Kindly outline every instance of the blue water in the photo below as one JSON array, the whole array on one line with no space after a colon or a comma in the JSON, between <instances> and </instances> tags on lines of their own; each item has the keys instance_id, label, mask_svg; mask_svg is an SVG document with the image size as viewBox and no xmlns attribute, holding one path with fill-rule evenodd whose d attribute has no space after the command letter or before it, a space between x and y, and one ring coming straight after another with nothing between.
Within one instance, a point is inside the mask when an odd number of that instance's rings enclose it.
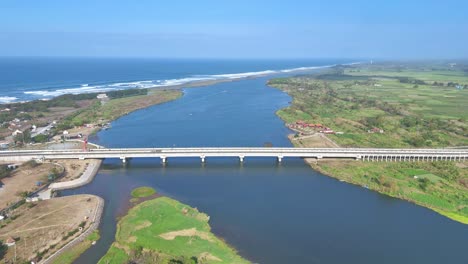
<instances>
[{"instance_id":1,"label":"blue water","mask_svg":"<svg viewBox=\"0 0 468 264\"><path fill-rule=\"evenodd\" d=\"M233 78L224 74L252 74L265 71L274 71L290 69L301 67L308 67L330 65L338 63L351 63L351 60L208 60L184 60L121 58L53 58L31 57L20 58L0 57L0 103L5 103L38 99L48 99L66 93L74 93L95 92L134 88L145 88L157 86L164 87L170 85L186 83L190 81Z\"/></svg>"},{"instance_id":2,"label":"blue water","mask_svg":"<svg viewBox=\"0 0 468 264\"><path fill-rule=\"evenodd\" d=\"M236 159L212 159L202 166L199 159L171 159L165 168L158 159L134 159L124 166L117 160L107 160L93 182L78 189L66 191L62 195L86 193L99 195L105 199L104 215L100 226L101 240L78 259L76 263L96 263L114 240L116 219L126 209L132 188L148 185L155 187L161 194L169 196L195 207L211 216L210 221L214 233L221 237L238 250L241 255L254 262L265 263L467 263L468 227L450 220L430 210L359 187L340 182L315 172L300 159L285 159L281 165L272 159L247 158L242 166ZM114 121L110 130L100 132L93 140L110 147L193 146L261 146L270 141L275 146L291 146L286 136L289 132L275 114L277 110L288 105L291 99L287 94L265 85L267 77L213 85L208 87L185 89L183 97L175 101L137 111ZM84 84L91 86L154 80L166 80L209 75L283 69L344 63L349 61L213 61L118 59L48 59L42 58L0 59L0 97L18 97L25 101L42 95L23 92L40 91L53 91L79 87Z\"/></svg>"},{"instance_id":3,"label":"blue water","mask_svg":"<svg viewBox=\"0 0 468 264\"><path fill-rule=\"evenodd\" d=\"M390 198L360 187L340 182L315 172L300 159L287 159L280 165L273 159L247 158L243 164L232 158L210 158L204 166L197 158L189 159L169 159L167 166L163 167L158 159L135 159L125 166L117 160L106 160L101 171L92 183L79 189L67 191L63 195L90 193L104 197L106 204L101 232L102 240L78 259L76 263L95 263L106 251L114 239L116 219L125 209L132 189L139 186L154 186L161 194L169 196L195 207L211 216L210 221L214 233L221 237L238 250L240 254L253 262L266 263L468 263L468 257L465 253L468 240L468 228L426 209L401 200ZM135 112L114 122L112 129L100 132L94 140L101 144L112 147L189 146L261 146L266 142L271 142L275 146L292 146L287 139L288 131L274 113L277 109L287 106L291 98L283 92L266 86L266 77L185 90L185 95L181 99Z\"/></svg>"}]
</instances>

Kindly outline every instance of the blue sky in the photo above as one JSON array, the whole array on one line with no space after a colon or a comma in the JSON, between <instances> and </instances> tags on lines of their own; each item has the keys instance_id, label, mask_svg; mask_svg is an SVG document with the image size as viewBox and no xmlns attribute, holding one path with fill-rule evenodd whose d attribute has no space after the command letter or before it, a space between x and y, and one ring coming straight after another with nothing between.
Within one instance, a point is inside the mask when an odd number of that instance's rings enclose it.
<instances>
[{"instance_id":1,"label":"blue sky","mask_svg":"<svg viewBox=\"0 0 468 264\"><path fill-rule=\"evenodd\" d=\"M333 0L326 1L300 0L281 1L247 0L226 1L216 0L183 1L179 0L166 1L150 0L125 1L117 0L56 0L1 0L0 5L0 56L95 56L209 58L335 58L339 57L356 58L434 59L443 58L468 58L468 1L396 0L389 1L367 0L341 1Z\"/></svg>"}]
</instances>

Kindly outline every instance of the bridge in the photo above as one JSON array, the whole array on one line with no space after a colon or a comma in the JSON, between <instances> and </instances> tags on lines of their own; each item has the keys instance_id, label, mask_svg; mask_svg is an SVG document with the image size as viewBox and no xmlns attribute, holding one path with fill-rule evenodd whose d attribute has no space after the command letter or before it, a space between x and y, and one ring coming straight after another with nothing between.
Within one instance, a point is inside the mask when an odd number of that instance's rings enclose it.
<instances>
[{"instance_id":1,"label":"bridge","mask_svg":"<svg viewBox=\"0 0 468 264\"><path fill-rule=\"evenodd\" d=\"M379 161L394 162L417 161L436 161L440 160L463 161L468 158L468 149L390 149L368 148L292 148L246 147L220 147L218 148L99 148L86 151L76 149L66 150L22 150L0 151L0 162L19 162L33 159L40 160L75 159L120 159L125 163L128 159L135 158L158 158L165 164L169 158L193 157L200 158L201 162L205 162L207 158L216 157L233 157L238 158L241 163L248 157L269 157L276 158L280 163L284 158L291 157L321 159L350 159L366 161Z\"/></svg>"}]
</instances>

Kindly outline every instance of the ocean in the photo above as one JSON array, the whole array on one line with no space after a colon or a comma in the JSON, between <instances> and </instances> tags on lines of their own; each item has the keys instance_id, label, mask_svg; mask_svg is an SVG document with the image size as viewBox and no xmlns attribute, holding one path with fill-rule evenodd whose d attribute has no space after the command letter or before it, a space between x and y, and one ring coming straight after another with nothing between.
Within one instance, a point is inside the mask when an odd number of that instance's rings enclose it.
<instances>
[{"instance_id":1,"label":"ocean","mask_svg":"<svg viewBox=\"0 0 468 264\"><path fill-rule=\"evenodd\" d=\"M191 82L226 79L239 79L247 77L251 77L303 71L338 64L355 62L350 60L251 60L177 59L136 58L66 58L28 57L0 57L0 104L41 99L49 99L60 95L99 92L137 88L163 87L186 84Z\"/></svg>"}]
</instances>

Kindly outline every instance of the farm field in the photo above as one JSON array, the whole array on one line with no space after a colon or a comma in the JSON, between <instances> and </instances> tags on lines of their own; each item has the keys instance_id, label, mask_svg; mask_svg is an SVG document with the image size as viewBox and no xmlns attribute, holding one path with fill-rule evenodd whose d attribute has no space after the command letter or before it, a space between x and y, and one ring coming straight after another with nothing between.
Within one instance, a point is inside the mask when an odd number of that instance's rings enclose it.
<instances>
[{"instance_id":1,"label":"farm field","mask_svg":"<svg viewBox=\"0 0 468 264\"><path fill-rule=\"evenodd\" d=\"M321 124L338 133L326 134L327 138L343 147L412 148L435 148L468 146L468 71L464 66L450 67L446 65L416 64L379 64L373 65L366 64L346 67L337 67L317 74L270 80L269 84L286 92L294 98L290 107L279 110L277 114L288 124L294 124L299 121L304 123ZM457 221L468 224L468 162L452 162L390 163L343 161L310 161L313 168L329 176L427 207ZM327 145L319 142L320 137L311 135L305 136L298 133L290 137L292 143L297 147L314 147Z\"/></svg>"}]
</instances>

